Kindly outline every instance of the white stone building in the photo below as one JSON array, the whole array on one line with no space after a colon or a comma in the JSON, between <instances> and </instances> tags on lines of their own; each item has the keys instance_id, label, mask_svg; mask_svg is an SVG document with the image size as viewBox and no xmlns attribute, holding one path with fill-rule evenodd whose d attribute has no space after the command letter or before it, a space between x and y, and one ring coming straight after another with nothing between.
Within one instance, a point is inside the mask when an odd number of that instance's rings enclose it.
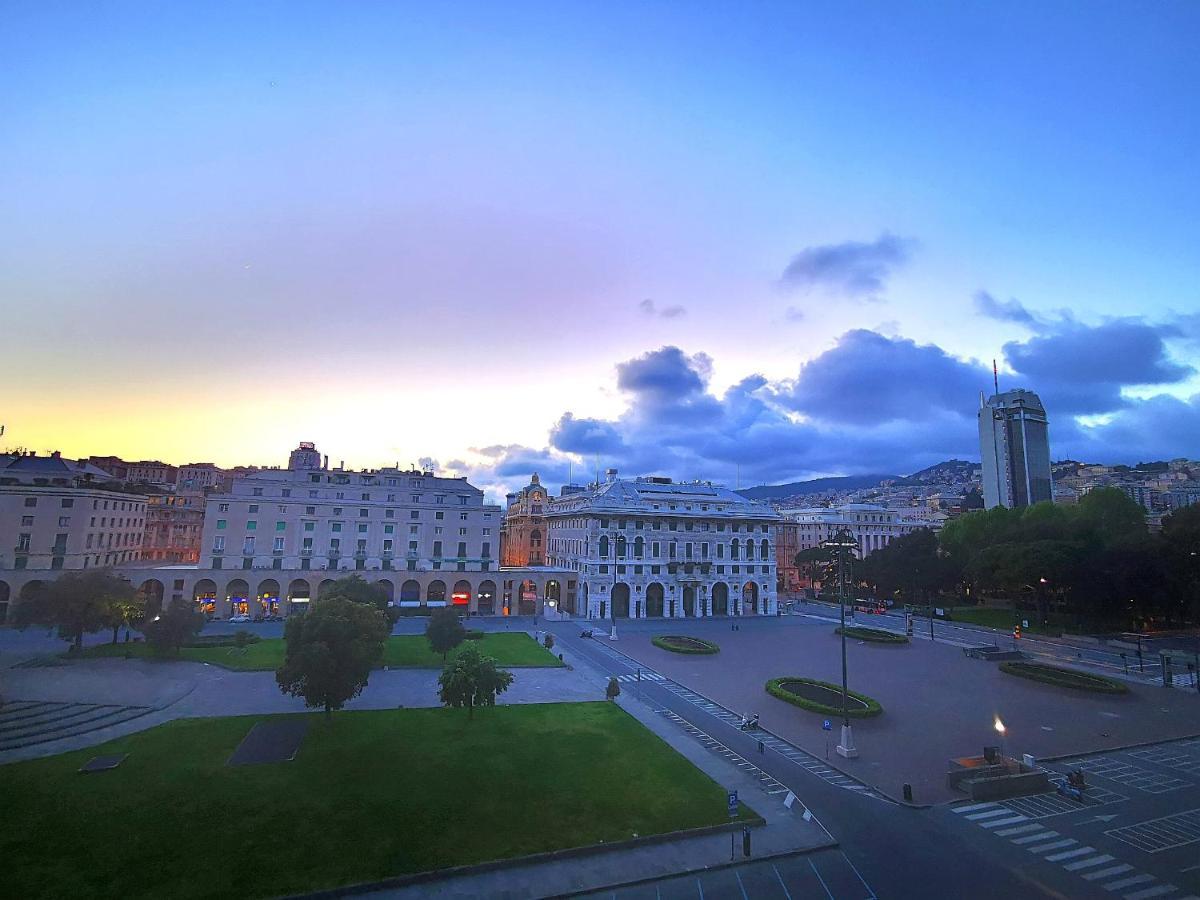
<instances>
[{"instance_id":1,"label":"white stone building","mask_svg":"<svg viewBox=\"0 0 1200 900\"><path fill-rule=\"evenodd\" d=\"M146 497L120 491L109 474L87 463L69 460L56 453L46 457L32 454L0 457L0 569L79 569L126 564L140 559L146 515Z\"/></svg>"},{"instance_id":2,"label":"white stone building","mask_svg":"<svg viewBox=\"0 0 1200 900\"><path fill-rule=\"evenodd\" d=\"M736 615L773 615L777 612L775 530L780 517L768 507L712 483L675 483L666 478L619 479L611 469L606 482L551 499L547 511L547 563L573 573L579 583L576 613L591 619Z\"/></svg>"},{"instance_id":3,"label":"white stone building","mask_svg":"<svg viewBox=\"0 0 1200 900\"><path fill-rule=\"evenodd\" d=\"M781 515L797 524L797 550L801 551L818 546L842 529L848 530L859 545L859 558L886 546L894 539L922 528L940 528L940 522L910 515L917 510L893 509L871 504L847 504L837 507L781 509Z\"/></svg>"}]
</instances>

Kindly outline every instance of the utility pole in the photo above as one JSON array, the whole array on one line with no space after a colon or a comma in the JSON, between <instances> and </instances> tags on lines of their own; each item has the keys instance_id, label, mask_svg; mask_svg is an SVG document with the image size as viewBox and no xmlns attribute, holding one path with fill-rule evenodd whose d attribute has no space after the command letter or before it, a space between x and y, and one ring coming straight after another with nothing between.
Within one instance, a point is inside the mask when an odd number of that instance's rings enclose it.
<instances>
[{"instance_id":1,"label":"utility pole","mask_svg":"<svg viewBox=\"0 0 1200 900\"><path fill-rule=\"evenodd\" d=\"M842 668L842 717L841 740L836 749L838 754L846 758L856 758L858 753L853 741L853 736L848 714L848 674L846 644L846 602L847 586L846 555L857 547L857 543L845 528L838 531L832 538L821 544L836 555L840 618L840 625Z\"/></svg>"}]
</instances>

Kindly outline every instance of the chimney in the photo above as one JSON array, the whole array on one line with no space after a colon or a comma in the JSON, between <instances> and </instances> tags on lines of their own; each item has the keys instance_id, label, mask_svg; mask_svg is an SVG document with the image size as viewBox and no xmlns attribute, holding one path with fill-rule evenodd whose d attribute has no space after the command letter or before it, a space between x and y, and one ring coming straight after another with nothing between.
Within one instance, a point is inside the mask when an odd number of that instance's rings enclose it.
<instances>
[{"instance_id":1,"label":"chimney","mask_svg":"<svg viewBox=\"0 0 1200 900\"><path fill-rule=\"evenodd\" d=\"M51 452L51 459L60 459L61 455L60 451L56 450Z\"/></svg>"},{"instance_id":2,"label":"chimney","mask_svg":"<svg viewBox=\"0 0 1200 900\"><path fill-rule=\"evenodd\" d=\"M323 464L322 468L327 470L329 463L329 458L326 453L323 458Z\"/></svg>"},{"instance_id":3,"label":"chimney","mask_svg":"<svg viewBox=\"0 0 1200 900\"><path fill-rule=\"evenodd\" d=\"M610 483L614 482L617 478L618 470L615 468L607 468L605 474L606 478L606 482Z\"/></svg>"}]
</instances>

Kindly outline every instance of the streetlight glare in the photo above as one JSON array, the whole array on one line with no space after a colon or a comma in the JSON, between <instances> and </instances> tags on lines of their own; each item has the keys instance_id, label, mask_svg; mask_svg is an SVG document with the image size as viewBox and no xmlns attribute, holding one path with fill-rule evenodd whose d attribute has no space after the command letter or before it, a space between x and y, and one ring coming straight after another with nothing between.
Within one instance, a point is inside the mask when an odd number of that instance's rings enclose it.
<instances>
[{"instance_id":1,"label":"streetlight glare","mask_svg":"<svg viewBox=\"0 0 1200 900\"><path fill-rule=\"evenodd\" d=\"M994 718L994 728L999 735L1004 735L1006 731L1006 727L997 714Z\"/></svg>"}]
</instances>

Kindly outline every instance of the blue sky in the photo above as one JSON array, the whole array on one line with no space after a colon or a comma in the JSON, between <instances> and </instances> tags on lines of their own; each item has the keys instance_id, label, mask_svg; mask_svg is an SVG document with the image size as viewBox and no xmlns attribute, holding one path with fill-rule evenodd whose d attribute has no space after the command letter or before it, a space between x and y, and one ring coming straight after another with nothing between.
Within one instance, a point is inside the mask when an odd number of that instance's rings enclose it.
<instances>
[{"instance_id":1,"label":"blue sky","mask_svg":"<svg viewBox=\"0 0 1200 900\"><path fill-rule=\"evenodd\" d=\"M724 480L894 469L974 451L972 418L995 356L1005 384L1038 390L1051 414L1055 456L1092 454L1118 461L1195 453L1200 259L1200 116L1195 98L1200 9L1195 3L819 4L91 4L7 3L0 38L7 74L0 88L0 300L6 356L19 381L3 413L12 442L40 449L268 464L301 438L361 466L427 457L498 486L535 463L547 471L602 465ZM648 396L627 373L660 365L680 394ZM580 422L594 423L586 447L573 442Z\"/></svg>"}]
</instances>

